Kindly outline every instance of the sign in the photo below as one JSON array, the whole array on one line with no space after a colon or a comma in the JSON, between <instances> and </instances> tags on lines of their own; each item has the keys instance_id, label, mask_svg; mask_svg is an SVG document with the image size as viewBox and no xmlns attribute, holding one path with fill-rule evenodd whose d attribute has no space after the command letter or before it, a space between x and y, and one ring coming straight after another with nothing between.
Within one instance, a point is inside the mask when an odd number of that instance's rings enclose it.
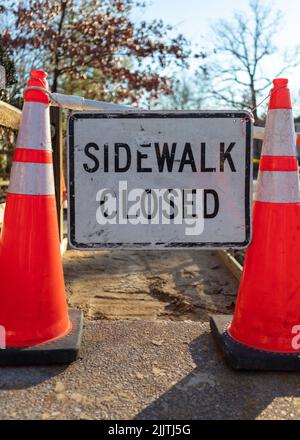
<instances>
[{"instance_id":1,"label":"sign","mask_svg":"<svg viewBox=\"0 0 300 440\"><path fill-rule=\"evenodd\" d=\"M251 137L251 121L248 112L203 112L128 111L124 112L72 113L69 119L69 241L72 246L79 249L92 248L201 248L244 247L249 244L251 233L252 174Z\"/></svg>"}]
</instances>

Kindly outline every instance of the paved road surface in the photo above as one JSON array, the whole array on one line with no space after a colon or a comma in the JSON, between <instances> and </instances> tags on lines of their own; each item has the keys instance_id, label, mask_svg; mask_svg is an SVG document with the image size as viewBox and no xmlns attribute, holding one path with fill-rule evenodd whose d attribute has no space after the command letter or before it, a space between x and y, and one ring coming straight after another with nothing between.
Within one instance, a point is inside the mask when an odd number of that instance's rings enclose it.
<instances>
[{"instance_id":1,"label":"paved road surface","mask_svg":"<svg viewBox=\"0 0 300 440\"><path fill-rule=\"evenodd\" d=\"M146 321L92 321L86 322L82 352L82 359L68 367L1 368L0 379L0 419L90 419L125 418L148 419L247 419L262 418L293 419L300 418L300 374L258 373L235 373L225 366L210 335L207 323L196 322Z\"/></svg>"}]
</instances>

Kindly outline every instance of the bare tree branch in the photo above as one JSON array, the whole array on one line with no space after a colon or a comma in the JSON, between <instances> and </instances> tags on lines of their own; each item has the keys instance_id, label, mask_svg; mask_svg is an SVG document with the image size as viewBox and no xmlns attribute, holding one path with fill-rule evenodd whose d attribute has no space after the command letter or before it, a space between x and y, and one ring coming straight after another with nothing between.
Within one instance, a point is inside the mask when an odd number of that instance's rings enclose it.
<instances>
[{"instance_id":1,"label":"bare tree branch","mask_svg":"<svg viewBox=\"0 0 300 440\"><path fill-rule=\"evenodd\" d=\"M258 120L257 107L257 96L270 86L271 81L261 74L263 65L267 57L273 55L277 49L272 40L278 30L282 17L282 12L274 10L273 3L260 0L250 0L249 5L250 15L235 11L232 21L221 20L214 25L213 30L215 38L216 60L209 65L209 73L211 81L211 87L209 93L217 102L235 107L248 106L253 109L254 118ZM287 54L283 68L276 75L280 75L299 63L300 49L296 48L293 55Z\"/></svg>"}]
</instances>

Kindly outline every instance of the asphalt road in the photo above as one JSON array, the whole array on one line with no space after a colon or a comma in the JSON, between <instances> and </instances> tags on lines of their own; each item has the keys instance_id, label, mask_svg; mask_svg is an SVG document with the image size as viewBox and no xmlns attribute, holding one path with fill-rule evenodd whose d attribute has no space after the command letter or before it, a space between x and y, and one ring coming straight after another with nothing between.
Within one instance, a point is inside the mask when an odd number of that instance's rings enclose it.
<instances>
[{"instance_id":1,"label":"asphalt road","mask_svg":"<svg viewBox=\"0 0 300 440\"><path fill-rule=\"evenodd\" d=\"M88 321L85 325L81 359L69 366L17 368L0 368L0 419L194 419L300 419L300 375L296 373L237 373L228 368L214 345L207 322L153 321Z\"/></svg>"}]
</instances>

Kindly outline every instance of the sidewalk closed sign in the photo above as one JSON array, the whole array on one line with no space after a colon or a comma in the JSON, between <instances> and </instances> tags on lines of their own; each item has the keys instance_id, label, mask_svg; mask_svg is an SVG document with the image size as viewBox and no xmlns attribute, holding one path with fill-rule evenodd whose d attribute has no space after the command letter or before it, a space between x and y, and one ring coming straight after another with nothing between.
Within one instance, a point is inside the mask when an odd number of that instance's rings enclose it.
<instances>
[{"instance_id":1,"label":"sidewalk closed sign","mask_svg":"<svg viewBox=\"0 0 300 440\"><path fill-rule=\"evenodd\" d=\"M73 113L69 119L69 241L72 246L79 249L92 248L190 248L244 247L249 244L251 233L251 165L251 122L248 112L170 112L132 111L124 112Z\"/></svg>"}]
</instances>

